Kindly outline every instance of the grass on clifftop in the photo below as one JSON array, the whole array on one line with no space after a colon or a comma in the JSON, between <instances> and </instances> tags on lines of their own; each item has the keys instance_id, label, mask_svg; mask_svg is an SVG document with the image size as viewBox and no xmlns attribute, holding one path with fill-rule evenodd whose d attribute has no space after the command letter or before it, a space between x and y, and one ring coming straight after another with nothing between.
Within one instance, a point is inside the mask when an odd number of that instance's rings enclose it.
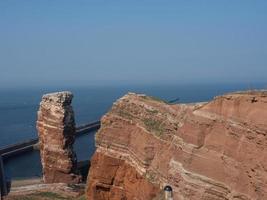
<instances>
[{"instance_id":1,"label":"grass on clifftop","mask_svg":"<svg viewBox=\"0 0 267 200\"><path fill-rule=\"evenodd\" d=\"M64 197L56 193L48 192L40 192L38 193L30 194L26 195L22 195L10 197L7 198L7 200L86 200L85 196L83 196L75 198L68 197Z\"/></svg>"},{"instance_id":2,"label":"grass on clifftop","mask_svg":"<svg viewBox=\"0 0 267 200\"><path fill-rule=\"evenodd\" d=\"M142 98L146 100L150 100L159 102L168 104L168 102L164 100L157 97L149 96L142 96Z\"/></svg>"},{"instance_id":3,"label":"grass on clifftop","mask_svg":"<svg viewBox=\"0 0 267 200\"><path fill-rule=\"evenodd\" d=\"M159 137L163 135L164 131L164 126L163 128L162 122L152 119L144 119L143 121L148 131L152 131L153 132L158 136L159 136Z\"/></svg>"},{"instance_id":4,"label":"grass on clifftop","mask_svg":"<svg viewBox=\"0 0 267 200\"><path fill-rule=\"evenodd\" d=\"M130 120L134 118L130 113L124 110L120 109L121 110L117 110L116 113L120 116L127 119L131 119Z\"/></svg>"}]
</instances>

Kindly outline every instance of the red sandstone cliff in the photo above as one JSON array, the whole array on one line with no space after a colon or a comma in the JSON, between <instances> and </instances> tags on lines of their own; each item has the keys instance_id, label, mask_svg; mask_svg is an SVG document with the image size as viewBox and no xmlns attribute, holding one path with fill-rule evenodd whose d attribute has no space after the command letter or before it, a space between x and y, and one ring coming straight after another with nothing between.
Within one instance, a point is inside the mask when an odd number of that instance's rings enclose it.
<instances>
[{"instance_id":1,"label":"red sandstone cliff","mask_svg":"<svg viewBox=\"0 0 267 200\"><path fill-rule=\"evenodd\" d=\"M97 150L93 157L88 178L87 197L91 200L117 200L121 199L130 200L136 199L145 200L157 198L162 187L167 184L173 187L175 200L262 200L267 199L267 92L233 93L218 97L207 103L169 105L162 101L143 95L129 94L118 100L107 114L101 119L102 125L96 136Z\"/></svg>"},{"instance_id":2,"label":"red sandstone cliff","mask_svg":"<svg viewBox=\"0 0 267 200\"><path fill-rule=\"evenodd\" d=\"M77 170L76 168L77 164L76 155L73 150L73 145L75 137L75 126L74 113L72 108L71 103L73 96L70 92L60 92L43 95L38 114L37 127L39 138L41 161L43 168L43 178L45 183L77 183L81 181L81 177L77 174Z\"/></svg>"}]
</instances>

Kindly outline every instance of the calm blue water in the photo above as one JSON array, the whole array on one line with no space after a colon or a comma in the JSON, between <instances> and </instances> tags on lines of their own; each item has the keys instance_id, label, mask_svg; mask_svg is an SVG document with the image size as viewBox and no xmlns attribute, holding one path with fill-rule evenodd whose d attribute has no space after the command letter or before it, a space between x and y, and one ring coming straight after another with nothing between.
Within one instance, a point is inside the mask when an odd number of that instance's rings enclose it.
<instances>
[{"instance_id":1,"label":"calm blue water","mask_svg":"<svg viewBox=\"0 0 267 200\"><path fill-rule=\"evenodd\" d=\"M166 100L171 100L179 97L181 102L190 102L207 101L218 95L228 92L239 90L244 90L248 89L248 84L243 84L221 85L217 84L215 85L193 85L149 86L109 86L70 88L59 87L44 89L18 89L0 90L0 147L28 139L37 137L37 133L35 127L37 112L41 98L44 93L66 90L72 91L74 95L73 104L77 125L97 120L111 107L114 101L128 92L144 93L150 95L159 97ZM38 152L31 152L15 158L10 159L5 161L5 169L12 178L22 178L36 176L41 176L41 171L40 158ZM75 143L75 150L79 160L89 159L95 151L94 140L94 132L78 138ZM260 83L253 85L253 88L263 88L267 84Z\"/></svg>"}]
</instances>

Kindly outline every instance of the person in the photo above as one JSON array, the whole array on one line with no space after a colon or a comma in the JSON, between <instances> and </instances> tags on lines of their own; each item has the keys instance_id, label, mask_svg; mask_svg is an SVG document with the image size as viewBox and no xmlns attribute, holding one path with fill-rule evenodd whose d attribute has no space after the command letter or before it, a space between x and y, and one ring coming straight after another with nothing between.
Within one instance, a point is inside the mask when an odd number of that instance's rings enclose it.
<instances>
[{"instance_id":1,"label":"person","mask_svg":"<svg viewBox=\"0 0 267 200\"><path fill-rule=\"evenodd\" d=\"M165 200L173 200L173 194L172 187L168 185L167 184L164 188L165 198Z\"/></svg>"}]
</instances>

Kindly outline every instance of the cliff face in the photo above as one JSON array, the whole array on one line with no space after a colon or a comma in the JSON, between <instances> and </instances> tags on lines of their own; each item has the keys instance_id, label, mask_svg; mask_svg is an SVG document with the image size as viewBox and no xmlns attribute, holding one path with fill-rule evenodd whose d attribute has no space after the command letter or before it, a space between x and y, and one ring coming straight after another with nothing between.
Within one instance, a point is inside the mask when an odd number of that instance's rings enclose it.
<instances>
[{"instance_id":1,"label":"cliff face","mask_svg":"<svg viewBox=\"0 0 267 200\"><path fill-rule=\"evenodd\" d=\"M134 167L129 164L124 160L119 158L97 152L92 158L91 163L94 167L90 169L90 181L87 189L88 199L93 200L115 200L138 199L151 199L159 192L159 188L153 185L140 174L136 171Z\"/></svg>"},{"instance_id":2,"label":"cliff face","mask_svg":"<svg viewBox=\"0 0 267 200\"><path fill-rule=\"evenodd\" d=\"M175 200L189 200L260 200L267 199L267 93L259 91L251 93L234 93L216 97L213 101L206 103L168 105L163 101L142 95L129 94L118 100L111 109L102 119L102 125L96 136L97 149L93 159L88 178L88 184L87 193L88 199L137 199L144 200L156 198L163 186L167 184L172 186Z\"/></svg>"},{"instance_id":3,"label":"cliff face","mask_svg":"<svg viewBox=\"0 0 267 200\"><path fill-rule=\"evenodd\" d=\"M75 132L75 128L74 113L72 109L71 103L73 96L70 92L61 92L57 93L53 93L49 94L43 96L38 113L37 128L39 136L40 152L41 156L41 160L43 168L43 178L45 183L78 183L82 177L76 174L76 167L77 163L76 156L73 150L72 146L74 142Z\"/></svg>"}]
</instances>

